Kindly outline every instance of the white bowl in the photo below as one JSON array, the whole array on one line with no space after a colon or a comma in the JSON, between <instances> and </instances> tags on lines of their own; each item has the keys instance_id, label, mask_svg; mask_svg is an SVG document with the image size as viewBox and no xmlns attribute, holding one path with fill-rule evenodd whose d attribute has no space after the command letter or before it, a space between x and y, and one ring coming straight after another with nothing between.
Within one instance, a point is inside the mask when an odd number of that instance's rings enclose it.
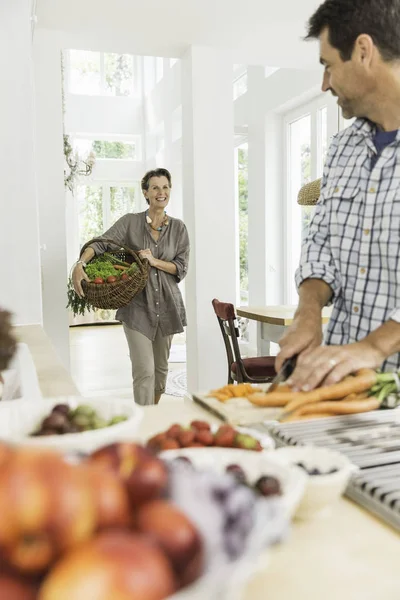
<instances>
[{"instance_id":1,"label":"white bowl","mask_svg":"<svg viewBox=\"0 0 400 600\"><path fill-rule=\"evenodd\" d=\"M0 439L9 443L27 446L46 447L63 452L91 452L102 446L119 441L133 441L143 416L143 411L133 400L112 398L56 397L58 398L44 399L35 401L27 400L0 401ZM31 437L31 433L37 428L43 418L49 415L53 407L58 404L68 404L72 409L83 404L93 407L101 418L108 420L117 415L126 415L128 419L120 423L105 428L77 433L37 437Z\"/></svg>"},{"instance_id":2,"label":"white bowl","mask_svg":"<svg viewBox=\"0 0 400 600\"><path fill-rule=\"evenodd\" d=\"M233 448L206 447L202 448L186 448L164 451L160 455L167 460L171 460L179 456L184 456L190 459L195 466L201 469L211 469L223 473L229 464L237 464L241 466L250 484L255 483L257 479L263 475L269 475L274 476L280 481L283 492L281 498L285 516L291 519L303 495L307 477L298 467L293 467L276 457L276 452L263 451L259 452Z\"/></svg>"},{"instance_id":3,"label":"white bowl","mask_svg":"<svg viewBox=\"0 0 400 600\"><path fill-rule=\"evenodd\" d=\"M351 476L359 469L346 456L339 452L325 448L310 446L292 446L276 449L275 454L280 459L300 470L306 474L306 485L304 494L295 514L296 518L305 519L319 515L326 514L334 502L338 500L345 490ZM323 474L317 475L310 475L302 468L295 465L302 462L308 470L317 469ZM333 473L328 473L333 468L338 470Z\"/></svg>"}]
</instances>

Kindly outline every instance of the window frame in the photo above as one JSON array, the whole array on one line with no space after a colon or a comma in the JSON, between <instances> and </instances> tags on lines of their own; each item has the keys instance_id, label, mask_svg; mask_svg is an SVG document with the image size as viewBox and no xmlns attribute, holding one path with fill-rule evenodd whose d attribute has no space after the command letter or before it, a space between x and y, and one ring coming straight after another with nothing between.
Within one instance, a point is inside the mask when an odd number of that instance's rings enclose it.
<instances>
[{"instance_id":1,"label":"window frame","mask_svg":"<svg viewBox=\"0 0 400 600\"><path fill-rule=\"evenodd\" d=\"M295 253L300 251L295 249L295 245L301 238L301 231L302 213L301 208L297 203L293 206L294 193L291 187L290 164L290 125L309 114L311 118L311 182L322 175L323 165L318 158L321 153L322 138L319 126L319 120L320 112L323 108L327 107L327 150L329 147L331 138L338 132L340 123L338 106L335 99L329 94L320 94L311 100L298 106L283 114L283 139L284 143L283 156L284 175L283 179L284 193L284 275L283 288L285 304L292 304L295 299L293 292L294 273L292 269ZM300 191L296 189L296 195Z\"/></svg>"}]
</instances>

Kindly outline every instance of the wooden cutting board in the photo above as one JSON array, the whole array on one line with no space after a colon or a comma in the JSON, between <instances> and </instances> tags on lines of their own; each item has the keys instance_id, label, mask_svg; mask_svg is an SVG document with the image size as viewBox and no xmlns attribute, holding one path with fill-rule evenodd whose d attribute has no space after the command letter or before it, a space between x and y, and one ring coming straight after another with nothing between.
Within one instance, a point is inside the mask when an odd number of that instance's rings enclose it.
<instances>
[{"instance_id":1,"label":"wooden cutting board","mask_svg":"<svg viewBox=\"0 0 400 600\"><path fill-rule=\"evenodd\" d=\"M264 408L256 407L245 398L233 398L225 402L222 402L215 398L207 396L208 392L196 393L192 394L192 399L205 410L211 413L227 423L234 425L248 425L267 421L276 422L282 412L282 408ZM259 386L263 391L267 389L268 385L264 386Z\"/></svg>"}]
</instances>

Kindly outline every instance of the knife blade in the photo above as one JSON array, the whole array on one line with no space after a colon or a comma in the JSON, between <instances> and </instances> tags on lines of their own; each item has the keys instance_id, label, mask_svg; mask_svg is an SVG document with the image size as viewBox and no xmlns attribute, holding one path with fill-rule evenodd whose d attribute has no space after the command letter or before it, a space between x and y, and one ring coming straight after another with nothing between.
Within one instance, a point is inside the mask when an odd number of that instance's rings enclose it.
<instances>
[{"instance_id":1,"label":"knife blade","mask_svg":"<svg viewBox=\"0 0 400 600\"><path fill-rule=\"evenodd\" d=\"M297 356L293 356L285 361L282 366L280 370L274 378L270 386L267 391L267 393L274 391L279 385L288 379L295 369L296 365Z\"/></svg>"}]
</instances>

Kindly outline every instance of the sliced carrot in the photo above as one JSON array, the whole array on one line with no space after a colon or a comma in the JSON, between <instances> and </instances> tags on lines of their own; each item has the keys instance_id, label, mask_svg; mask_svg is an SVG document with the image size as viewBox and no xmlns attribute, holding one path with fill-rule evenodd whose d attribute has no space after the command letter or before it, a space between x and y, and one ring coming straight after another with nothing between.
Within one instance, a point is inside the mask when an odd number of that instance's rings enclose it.
<instances>
[{"instance_id":1,"label":"sliced carrot","mask_svg":"<svg viewBox=\"0 0 400 600\"><path fill-rule=\"evenodd\" d=\"M285 406L287 402L283 393L282 395L273 393L269 394L264 392L257 392L252 394L247 397L249 401L253 404L257 406L264 407L280 407Z\"/></svg>"}]
</instances>

